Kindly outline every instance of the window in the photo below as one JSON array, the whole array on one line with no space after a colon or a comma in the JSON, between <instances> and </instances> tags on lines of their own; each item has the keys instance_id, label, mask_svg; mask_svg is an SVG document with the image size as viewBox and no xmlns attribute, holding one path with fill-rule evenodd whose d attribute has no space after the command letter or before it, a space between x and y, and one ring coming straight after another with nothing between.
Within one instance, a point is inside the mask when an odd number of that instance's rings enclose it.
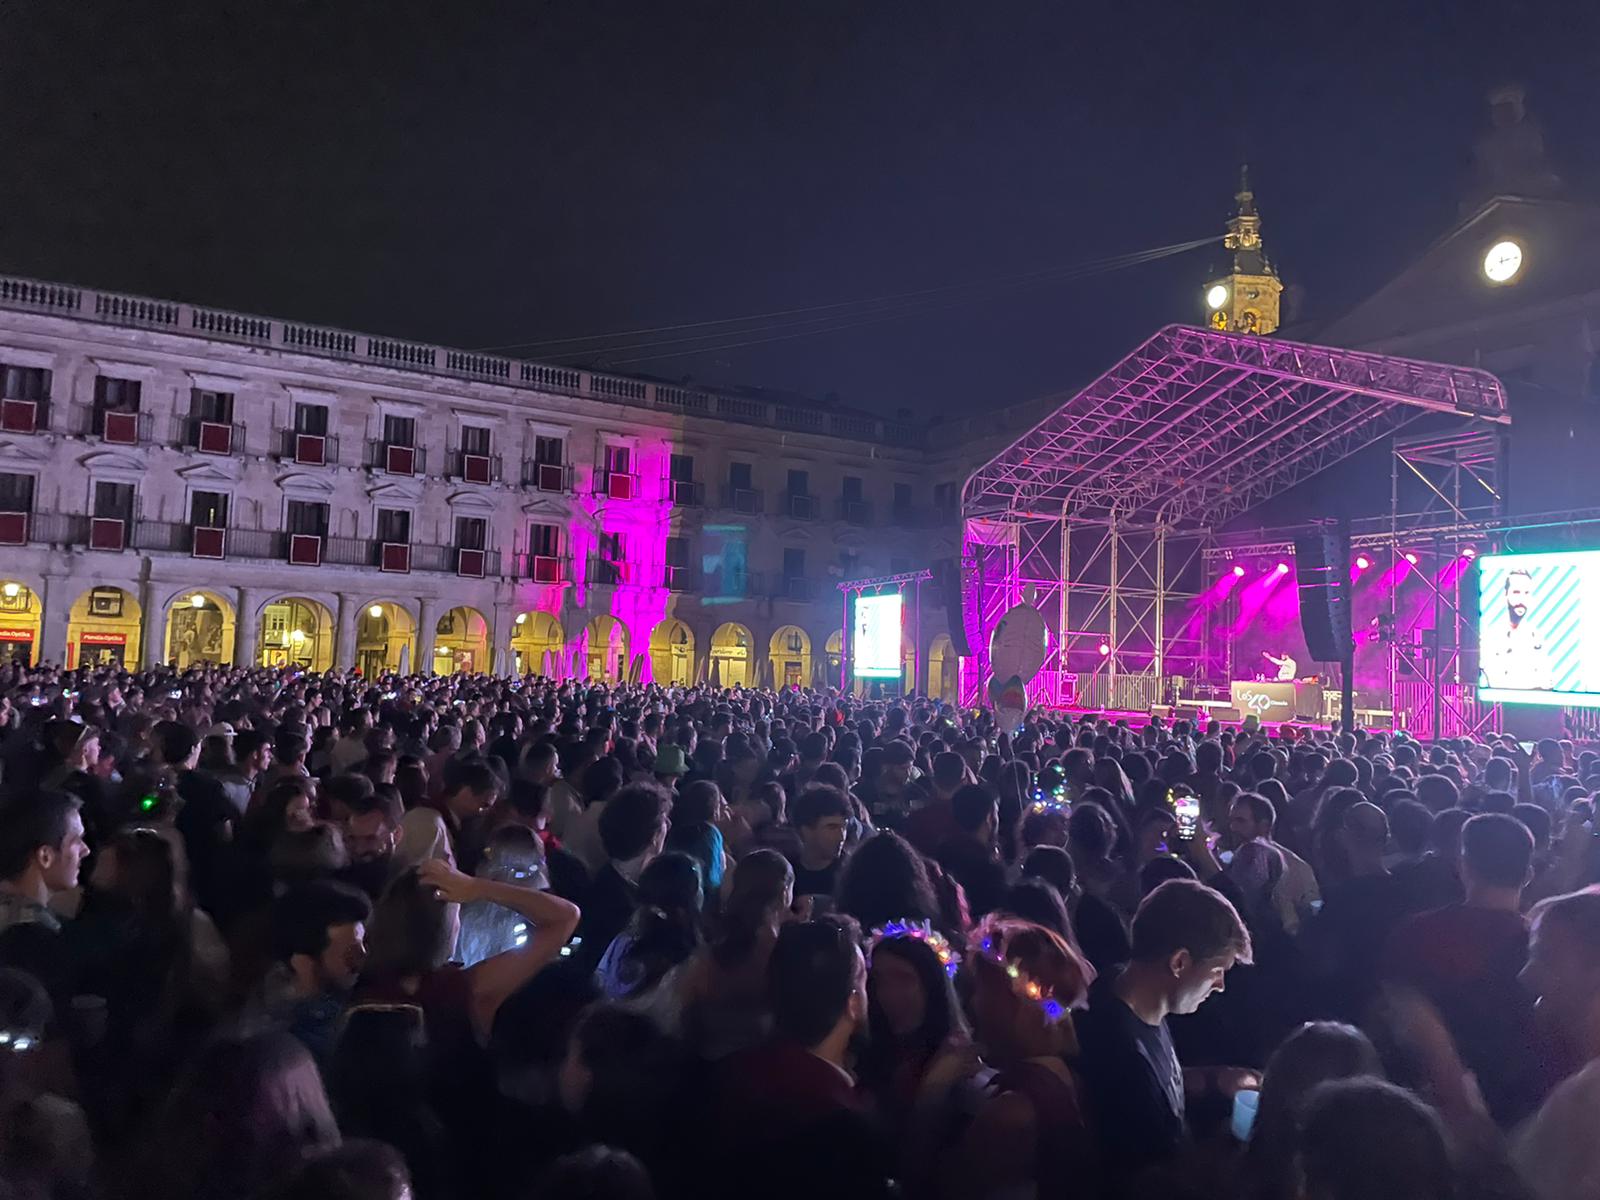
<instances>
[{"instance_id":1,"label":"window","mask_svg":"<svg viewBox=\"0 0 1600 1200\"><path fill-rule=\"evenodd\" d=\"M135 490L134 485L101 481L96 482L94 492L93 515L98 518L118 519L126 522L132 520L133 515Z\"/></svg>"},{"instance_id":2,"label":"window","mask_svg":"<svg viewBox=\"0 0 1600 1200\"><path fill-rule=\"evenodd\" d=\"M689 564L689 538L682 536L674 536L667 539L665 549L665 561L668 566L678 568L686 568Z\"/></svg>"},{"instance_id":3,"label":"window","mask_svg":"<svg viewBox=\"0 0 1600 1200\"><path fill-rule=\"evenodd\" d=\"M953 512L957 506L956 484L952 482L945 482L934 485L933 498L935 508L943 513Z\"/></svg>"},{"instance_id":4,"label":"window","mask_svg":"<svg viewBox=\"0 0 1600 1200\"><path fill-rule=\"evenodd\" d=\"M329 411L326 405L304 403L296 403L294 417L294 433L311 436L327 436L329 421Z\"/></svg>"},{"instance_id":5,"label":"window","mask_svg":"<svg viewBox=\"0 0 1600 1200\"><path fill-rule=\"evenodd\" d=\"M842 577L847 580L855 578L858 573L860 556L858 551L849 549L838 552L838 564Z\"/></svg>"},{"instance_id":6,"label":"window","mask_svg":"<svg viewBox=\"0 0 1600 1200\"><path fill-rule=\"evenodd\" d=\"M897 482L893 484L893 507L895 518L903 520L910 514L912 507L912 487L909 483Z\"/></svg>"},{"instance_id":7,"label":"window","mask_svg":"<svg viewBox=\"0 0 1600 1200\"><path fill-rule=\"evenodd\" d=\"M843 480L843 498L846 503L860 503L863 499L863 482L860 477L852 476L846 476Z\"/></svg>"},{"instance_id":8,"label":"window","mask_svg":"<svg viewBox=\"0 0 1600 1200\"><path fill-rule=\"evenodd\" d=\"M227 425L233 424L234 395L229 393L198 389L191 391L191 417L199 421Z\"/></svg>"},{"instance_id":9,"label":"window","mask_svg":"<svg viewBox=\"0 0 1600 1200\"><path fill-rule=\"evenodd\" d=\"M463 425L461 432L461 449L464 454L486 456L491 454L492 437L491 430L487 427Z\"/></svg>"},{"instance_id":10,"label":"window","mask_svg":"<svg viewBox=\"0 0 1600 1200\"><path fill-rule=\"evenodd\" d=\"M625 561L625 546L623 536L617 533L604 533L599 536L597 548L596 582L603 584L614 584L622 581Z\"/></svg>"},{"instance_id":11,"label":"window","mask_svg":"<svg viewBox=\"0 0 1600 1200\"><path fill-rule=\"evenodd\" d=\"M141 397L141 385L139 381L118 379L102 376L96 378L91 427L92 433L100 437L105 434L106 417L107 413L130 414L138 413Z\"/></svg>"},{"instance_id":12,"label":"window","mask_svg":"<svg viewBox=\"0 0 1600 1200\"><path fill-rule=\"evenodd\" d=\"M190 522L193 526L212 528L227 528L228 496L223 493L204 491L196 491L191 494L190 515Z\"/></svg>"},{"instance_id":13,"label":"window","mask_svg":"<svg viewBox=\"0 0 1600 1200\"><path fill-rule=\"evenodd\" d=\"M51 372L44 368L3 365L0 369L0 398L42 403L49 399Z\"/></svg>"},{"instance_id":14,"label":"window","mask_svg":"<svg viewBox=\"0 0 1600 1200\"><path fill-rule=\"evenodd\" d=\"M786 580L803 578L805 574L805 550L801 548L785 548L783 560L783 575Z\"/></svg>"},{"instance_id":15,"label":"window","mask_svg":"<svg viewBox=\"0 0 1600 1200\"><path fill-rule=\"evenodd\" d=\"M787 473L787 494L791 496L805 496L809 494L809 478L807 470L800 470L790 469Z\"/></svg>"},{"instance_id":16,"label":"window","mask_svg":"<svg viewBox=\"0 0 1600 1200\"><path fill-rule=\"evenodd\" d=\"M554 557L559 554L560 540L560 527L550 524L535 524L529 527L529 553L538 557Z\"/></svg>"},{"instance_id":17,"label":"window","mask_svg":"<svg viewBox=\"0 0 1600 1200\"><path fill-rule=\"evenodd\" d=\"M383 439L385 446L415 447L415 418L385 413L383 420Z\"/></svg>"},{"instance_id":18,"label":"window","mask_svg":"<svg viewBox=\"0 0 1600 1200\"><path fill-rule=\"evenodd\" d=\"M35 482L32 475L5 473L0 473L0 512L32 512Z\"/></svg>"},{"instance_id":19,"label":"window","mask_svg":"<svg viewBox=\"0 0 1600 1200\"><path fill-rule=\"evenodd\" d=\"M729 486L736 490L753 490L753 469L752 464L743 462L734 462L729 465Z\"/></svg>"},{"instance_id":20,"label":"window","mask_svg":"<svg viewBox=\"0 0 1600 1200\"><path fill-rule=\"evenodd\" d=\"M411 512L404 510L379 508L377 512L376 527L377 540L381 543L400 544L411 544Z\"/></svg>"},{"instance_id":21,"label":"window","mask_svg":"<svg viewBox=\"0 0 1600 1200\"><path fill-rule=\"evenodd\" d=\"M534 459L535 463L561 466L564 462L564 439L560 437L539 435L535 439Z\"/></svg>"},{"instance_id":22,"label":"window","mask_svg":"<svg viewBox=\"0 0 1600 1200\"><path fill-rule=\"evenodd\" d=\"M599 556L603 562L618 563L625 561L624 552L624 539L620 533L602 533L598 539L598 546Z\"/></svg>"},{"instance_id":23,"label":"window","mask_svg":"<svg viewBox=\"0 0 1600 1200\"><path fill-rule=\"evenodd\" d=\"M631 473L631 450L628 446L609 445L604 448L606 474L626 475Z\"/></svg>"},{"instance_id":24,"label":"window","mask_svg":"<svg viewBox=\"0 0 1600 1200\"><path fill-rule=\"evenodd\" d=\"M672 454L670 458L669 471L669 477L673 482L692 483L694 479L694 459L692 455Z\"/></svg>"},{"instance_id":25,"label":"window","mask_svg":"<svg viewBox=\"0 0 1600 1200\"><path fill-rule=\"evenodd\" d=\"M287 530L290 534L326 537L329 519L329 507L326 503L292 500L287 502L286 515Z\"/></svg>"},{"instance_id":26,"label":"window","mask_svg":"<svg viewBox=\"0 0 1600 1200\"><path fill-rule=\"evenodd\" d=\"M486 539L487 523L484 518L458 516L455 521L456 545L458 549L477 550L486 550Z\"/></svg>"}]
</instances>

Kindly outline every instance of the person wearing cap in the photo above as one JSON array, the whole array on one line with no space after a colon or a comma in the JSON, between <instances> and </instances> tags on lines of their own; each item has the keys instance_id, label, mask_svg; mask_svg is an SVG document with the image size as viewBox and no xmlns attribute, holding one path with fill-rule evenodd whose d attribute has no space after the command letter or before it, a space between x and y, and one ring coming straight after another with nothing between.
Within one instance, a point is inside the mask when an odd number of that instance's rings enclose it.
<instances>
[{"instance_id":1,"label":"person wearing cap","mask_svg":"<svg viewBox=\"0 0 1600 1200\"><path fill-rule=\"evenodd\" d=\"M674 744L667 744L659 748L656 754L653 770L657 782L670 790L674 790L682 777L688 773L688 763L682 747Z\"/></svg>"}]
</instances>

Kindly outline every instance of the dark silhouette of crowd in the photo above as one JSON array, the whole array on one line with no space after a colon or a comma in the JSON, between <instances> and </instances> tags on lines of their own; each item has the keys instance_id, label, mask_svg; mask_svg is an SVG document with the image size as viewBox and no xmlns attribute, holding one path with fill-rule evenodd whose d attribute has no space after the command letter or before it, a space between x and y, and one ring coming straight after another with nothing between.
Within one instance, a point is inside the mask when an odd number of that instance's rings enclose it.
<instances>
[{"instance_id":1,"label":"dark silhouette of crowd","mask_svg":"<svg viewBox=\"0 0 1600 1200\"><path fill-rule=\"evenodd\" d=\"M1244 1197L1250 1200L1595 1200L1600 1184L1600 843L1593 830L1600 752L1570 743L1489 736L1424 745L1402 733L1117 720L1033 711L1017 726L930 699L469 676L386 678L222 668L64 671L0 666L0 1199L647 1200L651 1197Z\"/></svg>"}]
</instances>

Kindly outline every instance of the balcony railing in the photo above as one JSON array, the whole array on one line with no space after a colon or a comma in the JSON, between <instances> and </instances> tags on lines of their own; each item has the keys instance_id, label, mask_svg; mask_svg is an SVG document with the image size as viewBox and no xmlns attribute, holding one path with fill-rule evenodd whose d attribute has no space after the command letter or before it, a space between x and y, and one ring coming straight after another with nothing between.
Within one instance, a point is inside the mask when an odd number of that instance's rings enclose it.
<instances>
[{"instance_id":1,"label":"balcony railing","mask_svg":"<svg viewBox=\"0 0 1600 1200\"><path fill-rule=\"evenodd\" d=\"M671 505L683 507L698 507L704 504L705 491L703 483L687 480L669 479L667 483Z\"/></svg>"},{"instance_id":2,"label":"balcony railing","mask_svg":"<svg viewBox=\"0 0 1600 1200\"><path fill-rule=\"evenodd\" d=\"M498 456L472 453L460 450L452 450L449 455L448 473L452 477L474 484L487 484L501 480L501 460Z\"/></svg>"},{"instance_id":3,"label":"balcony railing","mask_svg":"<svg viewBox=\"0 0 1600 1200\"><path fill-rule=\"evenodd\" d=\"M590 583L600 585L631 585L641 582L642 578L640 564L606 559L597 555L590 557L588 579Z\"/></svg>"},{"instance_id":4,"label":"balcony railing","mask_svg":"<svg viewBox=\"0 0 1600 1200\"><path fill-rule=\"evenodd\" d=\"M839 519L853 525L862 526L870 524L872 511L870 502L863 500L841 499L838 505L838 511Z\"/></svg>"},{"instance_id":5,"label":"balcony railing","mask_svg":"<svg viewBox=\"0 0 1600 1200\"><path fill-rule=\"evenodd\" d=\"M625 501L635 499L639 493L639 480L637 475L631 473L616 471L596 472L596 493L609 499Z\"/></svg>"},{"instance_id":6,"label":"balcony railing","mask_svg":"<svg viewBox=\"0 0 1600 1200\"><path fill-rule=\"evenodd\" d=\"M522 486L546 492L563 493L570 490L570 467L564 464L524 460L522 468Z\"/></svg>"},{"instance_id":7,"label":"balcony railing","mask_svg":"<svg viewBox=\"0 0 1600 1200\"><path fill-rule=\"evenodd\" d=\"M672 592L696 592L700 590L701 577L698 571L686 565L667 564L662 567L662 585Z\"/></svg>"},{"instance_id":8,"label":"balcony railing","mask_svg":"<svg viewBox=\"0 0 1600 1200\"><path fill-rule=\"evenodd\" d=\"M89 538L89 517L75 514L7 511L0 513L0 545L42 544L53 545L87 545Z\"/></svg>"},{"instance_id":9,"label":"balcony railing","mask_svg":"<svg viewBox=\"0 0 1600 1200\"><path fill-rule=\"evenodd\" d=\"M723 488L722 499L723 507L742 514L757 515L764 511L764 495L759 489L735 487L730 485Z\"/></svg>"},{"instance_id":10,"label":"balcony railing","mask_svg":"<svg viewBox=\"0 0 1600 1200\"><path fill-rule=\"evenodd\" d=\"M245 443L245 430L243 424L216 422L192 416L176 416L171 419L170 441L175 447L193 449L203 453L219 455L230 455L243 450Z\"/></svg>"},{"instance_id":11,"label":"balcony railing","mask_svg":"<svg viewBox=\"0 0 1600 1200\"><path fill-rule=\"evenodd\" d=\"M365 460L363 465L368 469L395 475L420 475L425 473L425 451L420 447L391 444L379 439L369 439L366 444Z\"/></svg>"},{"instance_id":12,"label":"balcony railing","mask_svg":"<svg viewBox=\"0 0 1600 1200\"><path fill-rule=\"evenodd\" d=\"M570 561L566 556L530 553L525 551L514 555L514 578L524 579L543 584L561 584L570 577Z\"/></svg>"},{"instance_id":13,"label":"balcony railing","mask_svg":"<svg viewBox=\"0 0 1600 1200\"><path fill-rule=\"evenodd\" d=\"M773 586L770 594L776 599L800 602L808 602L816 598L817 591L814 581L800 576L777 576L772 580Z\"/></svg>"},{"instance_id":14,"label":"balcony railing","mask_svg":"<svg viewBox=\"0 0 1600 1200\"><path fill-rule=\"evenodd\" d=\"M337 437L330 435L302 433L291 430L281 431L277 456L282 460L310 466L335 465L339 462L339 443Z\"/></svg>"},{"instance_id":15,"label":"balcony railing","mask_svg":"<svg viewBox=\"0 0 1600 1200\"><path fill-rule=\"evenodd\" d=\"M150 413L98 410L87 404L72 405L70 417L70 431L78 436L97 437L108 444L131 445L147 444L151 439L152 422Z\"/></svg>"},{"instance_id":16,"label":"balcony railing","mask_svg":"<svg viewBox=\"0 0 1600 1200\"><path fill-rule=\"evenodd\" d=\"M794 519L807 521L816 520L818 507L816 498L808 494L796 493L790 493L784 494L784 511L786 515Z\"/></svg>"},{"instance_id":17,"label":"balcony railing","mask_svg":"<svg viewBox=\"0 0 1600 1200\"><path fill-rule=\"evenodd\" d=\"M159 330L168 333L404 370L546 394L575 396L678 415L698 415L778 429L898 447L921 447L926 439L920 426L821 406L804 408L742 394L717 392L393 339L297 322L10 276L0 276L0 307L130 328Z\"/></svg>"}]
</instances>

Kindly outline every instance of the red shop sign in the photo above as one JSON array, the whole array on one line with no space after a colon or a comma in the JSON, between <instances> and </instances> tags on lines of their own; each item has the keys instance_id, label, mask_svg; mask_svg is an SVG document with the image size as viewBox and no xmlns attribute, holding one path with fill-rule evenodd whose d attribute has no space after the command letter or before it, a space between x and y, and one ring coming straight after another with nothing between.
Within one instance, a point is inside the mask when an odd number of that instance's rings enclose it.
<instances>
[{"instance_id":1,"label":"red shop sign","mask_svg":"<svg viewBox=\"0 0 1600 1200\"><path fill-rule=\"evenodd\" d=\"M15 642L32 642L34 635L33 630L22 628L0 628L0 641Z\"/></svg>"},{"instance_id":2,"label":"red shop sign","mask_svg":"<svg viewBox=\"0 0 1600 1200\"><path fill-rule=\"evenodd\" d=\"M86 631L80 635L80 644L88 645L122 646L126 644L126 634Z\"/></svg>"}]
</instances>

